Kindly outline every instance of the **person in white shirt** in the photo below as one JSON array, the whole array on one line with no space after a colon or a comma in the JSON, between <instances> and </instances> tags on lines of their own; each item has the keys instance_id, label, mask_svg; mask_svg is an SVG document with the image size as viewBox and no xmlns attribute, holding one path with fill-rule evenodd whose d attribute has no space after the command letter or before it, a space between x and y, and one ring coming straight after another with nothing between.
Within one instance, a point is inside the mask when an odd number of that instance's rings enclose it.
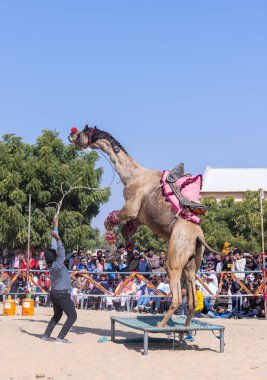
<instances>
[{"instance_id":1,"label":"person in white shirt","mask_svg":"<svg viewBox=\"0 0 267 380\"><path fill-rule=\"evenodd\" d=\"M169 279L166 275L164 278L164 281L160 282L160 283L157 287L157 288L161 293L166 295L170 293L170 290ZM166 297L155 297L155 313L159 313L160 303L162 299L166 299ZM172 298L168 297L167 300L168 303L170 303Z\"/></svg>"},{"instance_id":2,"label":"person in white shirt","mask_svg":"<svg viewBox=\"0 0 267 380\"><path fill-rule=\"evenodd\" d=\"M215 280L216 276L215 274L209 274L203 278L203 281L206 286L209 290L209 292L203 285L201 289L200 289L204 296L204 305L207 312L210 311L210 303L214 295L215 297L217 290L217 289L213 281Z\"/></svg>"},{"instance_id":3,"label":"person in white shirt","mask_svg":"<svg viewBox=\"0 0 267 380\"><path fill-rule=\"evenodd\" d=\"M236 272L238 271L243 272L245 269L246 264L246 260L245 258L241 256L239 252L236 252L234 256L232 265L231 270L232 272ZM245 273L235 273L236 278L243 280L245 277Z\"/></svg>"}]
</instances>

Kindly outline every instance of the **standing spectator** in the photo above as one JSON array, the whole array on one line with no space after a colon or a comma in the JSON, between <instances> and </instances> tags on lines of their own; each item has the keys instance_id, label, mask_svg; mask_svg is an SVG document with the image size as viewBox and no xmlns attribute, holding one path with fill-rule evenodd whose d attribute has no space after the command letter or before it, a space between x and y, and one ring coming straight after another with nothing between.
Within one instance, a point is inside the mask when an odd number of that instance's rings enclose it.
<instances>
[{"instance_id":1,"label":"standing spectator","mask_svg":"<svg viewBox=\"0 0 267 380\"><path fill-rule=\"evenodd\" d=\"M77 250L73 250L70 254L67 255L67 259L69 263L68 268L69 271L74 270L76 270L78 265L79 265L80 261L80 259L78 255L78 251Z\"/></svg>"},{"instance_id":2,"label":"standing spectator","mask_svg":"<svg viewBox=\"0 0 267 380\"><path fill-rule=\"evenodd\" d=\"M229 242L224 242L223 248L221 252L223 255L228 255L230 253L231 249L231 244L230 246Z\"/></svg>"},{"instance_id":3,"label":"standing spectator","mask_svg":"<svg viewBox=\"0 0 267 380\"><path fill-rule=\"evenodd\" d=\"M140 254L139 257L139 264L137 268L137 272L145 273L147 272L151 272L151 268L150 264L147 260L146 257Z\"/></svg>"},{"instance_id":4,"label":"standing spectator","mask_svg":"<svg viewBox=\"0 0 267 380\"><path fill-rule=\"evenodd\" d=\"M222 264L222 270L225 271L231 271L232 264L234 260L233 261L234 257L234 256L233 252L230 252L225 258Z\"/></svg>"},{"instance_id":5,"label":"standing spectator","mask_svg":"<svg viewBox=\"0 0 267 380\"><path fill-rule=\"evenodd\" d=\"M89 267L87 263L87 259L86 258L82 258L79 265L77 266L77 270L89 271Z\"/></svg>"},{"instance_id":6,"label":"standing spectator","mask_svg":"<svg viewBox=\"0 0 267 380\"><path fill-rule=\"evenodd\" d=\"M20 267L22 258L20 257L22 257L21 253L19 249L16 249L15 252L13 263L12 267L10 268L13 269L19 269Z\"/></svg>"},{"instance_id":7,"label":"standing spectator","mask_svg":"<svg viewBox=\"0 0 267 380\"><path fill-rule=\"evenodd\" d=\"M28 268L27 265L27 258L28 254L29 253L25 252L22 260L20 269L26 269ZM30 257L29 260L29 269L34 269L35 265L35 261L33 257L32 259L32 254L30 251L29 256Z\"/></svg>"},{"instance_id":8,"label":"standing spectator","mask_svg":"<svg viewBox=\"0 0 267 380\"><path fill-rule=\"evenodd\" d=\"M47 266L44 255L44 252L41 252L38 260L36 263L35 267L37 270L41 270L42 271L47 269Z\"/></svg>"},{"instance_id":9,"label":"standing spectator","mask_svg":"<svg viewBox=\"0 0 267 380\"><path fill-rule=\"evenodd\" d=\"M165 268L166 262L166 252L165 250L161 250L159 254L159 272L166 272Z\"/></svg>"},{"instance_id":10,"label":"standing spectator","mask_svg":"<svg viewBox=\"0 0 267 380\"><path fill-rule=\"evenodd\" d=\"M147 250L146 259L150 266L152 272L157 270L159 267L159 256L155 255L155 251L153 247L149 247Z\"/></svg>"},{"instance_id":11,"label":"standing spectator","mask_svg":"<svg viewBox=\"0 0 267 380\"><path fill-rule=\"evenodd\" d=\"M215 257L215 270L218 274L218 272L222 272L222 256L220 254L216 254Z\"/></svg>"},{"instance_id":12,"label":"standing spectator","mask_svg":"<svg viewBox=\"0 0 267 380\"><path fill-rule=\"evenodd\" d=\"M246 264L246 259L241 256L240 251L239 249L236 249L234 253L233 264L232 262L231 271L234 272L244 272ZM236 278L243 280L245 277L245 273L235 273Z\"/></svg>"},{"instance_id":13,"label":"standing spectator","mask_svg":"<svg viewBox=\"0 0 267 380\"><path fill-rule=\"evenodd\" d=\"M245 267L245 271L253 271L257 269L257 262L250 253L244 253L244 255L243 255L246 261Z\"/></svg>"}]
</instances>

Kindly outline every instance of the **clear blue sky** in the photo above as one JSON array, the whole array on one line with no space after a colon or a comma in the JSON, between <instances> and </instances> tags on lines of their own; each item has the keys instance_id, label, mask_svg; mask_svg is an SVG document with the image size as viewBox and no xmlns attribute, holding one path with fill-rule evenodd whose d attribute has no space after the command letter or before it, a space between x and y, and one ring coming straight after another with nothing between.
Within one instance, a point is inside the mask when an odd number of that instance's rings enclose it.
<instances>
[{"instance_id":1,"label":"clear blue sky","mask_svg":"<svg viewBox=\"0 0 267 380\"><path fill-rule=\"evenodd\" d=\"M133 157L145 167L158 169L171 168L181 161L185 163L187 171L196 174L204 172L206 166L219 167L266 167L267 89L267 2L258 0L190 1L146 0L68 1L0 0L0 136L7 132L19 135L27 142L33 143L44 128L57 129L65 142L72 126L80 127L87 123L108 131L121 142ZM108 212L123 205L122 189L117 177L112 187L112 196L109 202L101 208L101 212L94 222L94 226L102 227L103 220ZM105 160L101 159L98 164L105 167L103 186L109 184L113 173Z\"/></svg>"}]
</instances>

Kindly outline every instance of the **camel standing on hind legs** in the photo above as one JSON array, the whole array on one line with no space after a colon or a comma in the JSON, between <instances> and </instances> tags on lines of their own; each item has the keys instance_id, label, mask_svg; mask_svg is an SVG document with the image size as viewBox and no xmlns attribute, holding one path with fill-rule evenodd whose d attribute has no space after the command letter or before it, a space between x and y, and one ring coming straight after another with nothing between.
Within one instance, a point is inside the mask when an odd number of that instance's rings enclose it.
<instances>
[{"instance_id":1,"label":"camel standing on hind legs","mask_svg":"<svg viewBox=\"0 0 267 380\"><path fill-rule=\"evenodd\" d=\"M170 203L166 201L161 188L161 180L162 172L155 170L149 170L143 167L132 158L117 140L116 140L108 133L95 128L89 128L87 125L81 132L73 128L69 137L69 141L85 149L89 147L93 149L99 149L107 154L112 162L124 186L123 194L125 199L125 204L122 209L118 212L118 218L120 222L125 222L131 220L135 226L146 225L157 235L170 242L169 244L166 261L166 268L170 283L170 287L172 295L172 304L158 327L162 327L167 323L182 301L181 290L181 275L185 275L188 292L188 316L186 322L187 327L190 323L197 303L195 287L195 281L196 273L200 266L204 249L204 246L212 250L205 241L203 233L200 226L182 218L176 218Z\"/></svg>"}]
</instances>

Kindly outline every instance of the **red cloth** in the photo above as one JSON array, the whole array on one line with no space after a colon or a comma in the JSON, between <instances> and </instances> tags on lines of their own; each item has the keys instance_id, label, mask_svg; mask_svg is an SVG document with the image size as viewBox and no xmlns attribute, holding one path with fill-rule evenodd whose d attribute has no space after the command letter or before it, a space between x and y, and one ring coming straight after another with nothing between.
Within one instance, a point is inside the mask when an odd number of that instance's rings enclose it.
<instances>
[{"instance_id":1,"label":"red cloth","mask_svg":"<svg viewBox=\"0 0 267 380\"><path fill-rule=\"evenodd\" d=\"M25 259L23 259L21 263L20 269L27 269L27 260ZM30 258L29 261L29 269L33 269L35 265L35 260L32 258Z\"/></svg>"}]
</instances>

